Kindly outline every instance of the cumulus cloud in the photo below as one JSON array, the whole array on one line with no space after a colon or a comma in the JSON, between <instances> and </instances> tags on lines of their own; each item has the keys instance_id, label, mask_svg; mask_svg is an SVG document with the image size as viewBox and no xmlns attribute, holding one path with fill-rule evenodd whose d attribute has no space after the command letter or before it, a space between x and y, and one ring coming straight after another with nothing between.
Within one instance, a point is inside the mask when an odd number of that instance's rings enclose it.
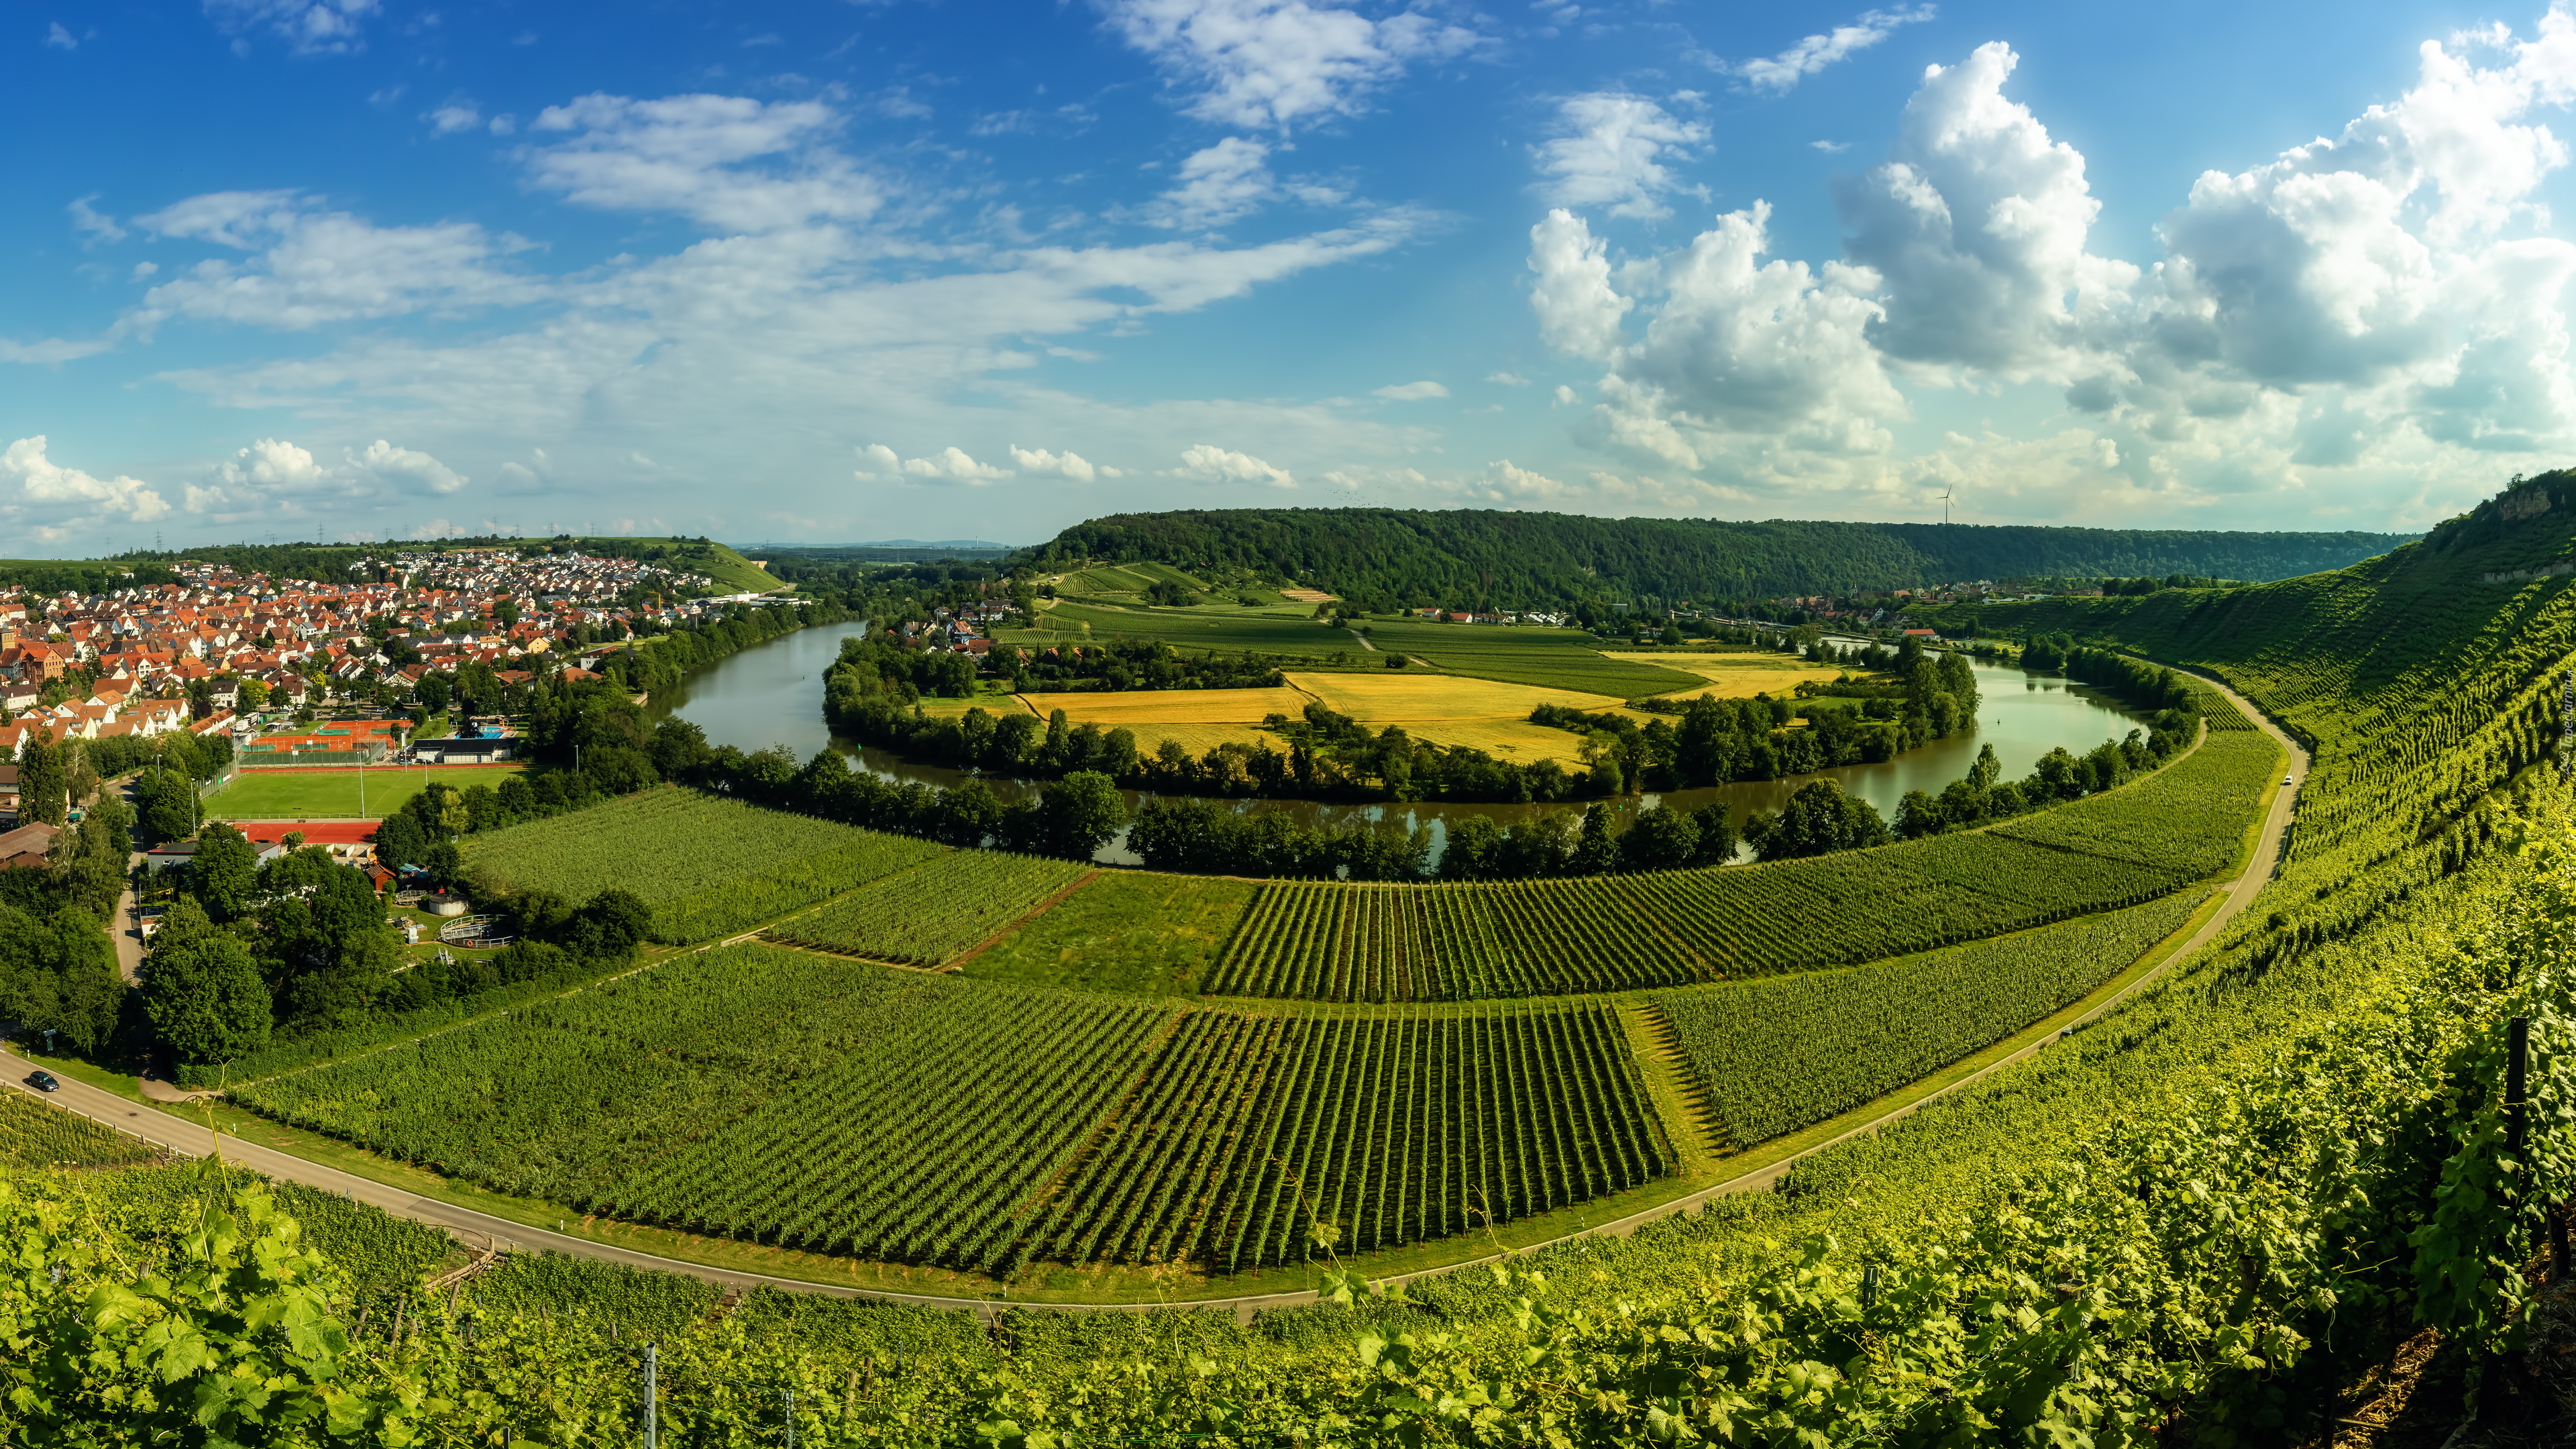
<instances>
[{"instance_id":1,"label":"cumulus cloud","mask_svg":"<svg viewBox=\"0 0 2576 1449\"><path fill-rule=\"evenodd\" d=\"M819 220L858 221L873 215L885 200L882 187L829 144L841 119L821 101L767 102L749 98L699 94L646 100L597 93L540 112L531 131L564 139L529 147L521 154L533 184L601 209L677 212L714 228L737 231L769 230Z\"/></svg>"},{"instance_id":2,"label":"cumulus cloud","mask_svg":"<svg viewBox=\"0 0 2576 1449\"><path fill-rule=\"evenodd\" d=\"M381 438L349 457L350 468L399 492L442 495L460 491L470 481L427 453L391 445Z\"/></svg>"},{"instance_id":3,"label":"cumulus cloud","mask_svg":"<svg viewBox=\"0 0 2576 1449\"><path fill-rule=\"evenodd\" d=\"M1684 157L1708 138L1705 125L1678 120L1652 99L1625 93L1596 93L1570 97L1559 103L1559 135L1537 147L1538 168L1545 178L1540 189L1550 203L1566 207L1608 206L1613 216L1653 218L1671 214L1658 197L1678 184L1662 163L1665 158Z\"/></svg>"},{"instance_id":4,"label":"cumulus cloud","mask_svg":"<svg viewBox=\"0 0 2576 1449\"><path fill-rule=\"evenodd\" d=\"M2082 155L2052 138L2027 108L2004 98L2001 89L2019 62L2010 48L1999 42L1981 46L1960 66L1931 67L1903 113L1889 160L1862 177L1843 179L1836 188L1851 260L1875 269L1884 282L1885 315L1871 335L1892 356L1912 361L1960 363L2007 374L2048 367L2063 372L2085 320L2100 321L2125 304L2138 269L2089 254L2085 240L2101 205L2090 194Z\"/></svg>"},{"instance_id":5,"label":"cumulus cloud","mask_svg":"<svg viewBox=\"0 0 2576 1449\"><path fill-rule=\"evenodd\" d=\"M1374 390L1374 396L1393 401L1415 401L1449 397L1451 392L1443 385L1431 379L1381 387Z\"/></svg>"},{"instance_id":6,"label":"cumulus cloud","mask_svg":"<svg viewBox=\"0 0 2576 1449\"><path fill-rule=\"evenodd\" d=\"M1851 23L1823 33L1810 35L1777 55L1721 67L1754 90L1778 94L1794 88L1799 81L1883 40L1901 25L1932 20L1936 14L1935 7L1925 4L1868 11Z\"/></svg>"},{"instance_id":7,"label":"cumulus cloud","mask_svg":"<svg viewBox=\"0 0 2576 1449\"><path fill-rule=\"evenodd\" d=\"M1129 45L1155 60L1171 82L1198 91L1187 107L1192 114L1220 124L1285 130L1298 122L1359 113L1369 95L1398 77L1409 62L1454 59L1481 44L1482 35L1411 11L1379 21L1352 9L1293 0L1104 0L1109 22Z\"/></svg>"},{"instance_id":8,"label":"cumulus cloud","mask_svg":"<svg viewBox=\"0 0 2576 1449\"><path fill-rule=\"evenodd\" d=\"M1200 443L1184 449L1181 455L1180 475L1210 482L1251 483L1280 488L1296 487L1292 474L1253 456Z\"/></svg>"},{"instance_id":9,"label":"cumulus cloud","mask_svg":"<svg viewBox=\"0 0 2576 1449\"><path fill-rule=\"evenodd\" d=\"M1507 371L1498 371L1487 375L1486 381L1512 387L1524 387L1530 385L1530 380L1515 373Z\"/></svg>"},{"instance_id":10,"label":"cumulus cloud","mask_svg":"<svg viewBox=\"0 0 2576 1449\"><path fill-rule=\"evenodd\" d=\"M363 48L360 22L380 10L379 0L206 0L206 12L221 30L238 37L262 30L286 42L295 54L310 55L346 53Z\"/></svg>"},{"instance_id":11,"label":"cumulus cloud","mask_svg":"<svg viewBox=\"0 0 2576 1449\"><path fill-rule=\"evenodd\" d=\"M121 474L105 480L77 468L63 466L48 458L48 438L41 435L15 440L0 456L0 517L14 533L52 543L103 519L139 523L162 518L170 508L159 493L142 481Z\"/></svg>"},{"instance_id":12,"label":"cumulus cloud","mask_svg":"<svg viewBox=\"0 0 2576 1449\"><path fill-rule=\"evenodd\" d=\"M1079 455L1068 450L1059 454L1044 449L1026 450L1012 444L1008 451L1016 467L1024 473L1045 475L1052 474L1087 483L1102 475L1113 477L1120 476L1119 470L1112 468L1097 469Z\"/></svg>"},{"instance_id":13,"label":"cumulus cloud","mask_svg":"<svg viewBox=\"0 0 2576 1449\"><path fill-rule=\"evenodd\" d=\"M426 452L399 447L379 438L363 449L344 449L339 464L326 463L305 447L284 439L260 438L210 468L203 482L185 486L186 507L190 512L237 518L272 512L307 513L320 506L351 499L387 500L452 494L466 487L469 480Z\"/></svg>"},{"instance_id":14,"label":"cumulus cloud","mask_svg":"<svg viewBox=\"0 0 2576 1449\"><path fill-rule=\"evenodd\" d=\"M1697 469L1712 436L1734 434L1798 438L1802 445L1841 452L1883 445L1877 419L1902 417L1906 406L1886 377L1864 330L1883 314L1871 297L1878 279L1866 270L1828 262L1818 275L1801 261L1767 260L1769 206L1758 201L1751 209L1726 214L1681 251L1622 268L1632 290L1648 299L1644 336L1631 342L1618 331L1618 318L1640 298L1613 290L1605 255L1582 221L1559 210L1533 229L1530 265L1540 276L1533 294L1544 336L1563 350L1609 364L1589 426L1598 442L1684 468Z\"/></svg>"},{"instance_id":15,"label":"cumulus cloud","mask_svg":"<svg viewBox=\"0 0 2576 1449\"><path fill-rule=\"evenodd\" d=\"M853 475L864 480L908 480L981 484L1013 476L1010 471L984 465L953 445L927 456L901 460L891 447L873 443L859 449L860 466Z\"/></svg>"},{"instance_id":16,"label":"cumulus cloud","mask_svg":"<svg viewBox=\"0 0 2576 1449\"><path fill-rule=\"evenodd\" d=\"M59 22L55 21L51 23L43 44L48 47L69 51L77 48L80 40Z\"/></svg>"},{"instance_id":17,"label":"cumulus cloud","mask_svg":"<svg viewBox=\"0 0 2576 1449\"><path fill-rule=\"evenodd\" d=\"M237 322L284 330L301 330L325 323L521 303L544 295L544 283L502 268L499 261L527 244L507 234L495 236L471 222L383 228L346 213L319 210L307 199L288 192L231 192L195 196L135 222L161 237L199 240L254 254L244 261L209 259L152 288L124 325L145 332L171 316Z\"/></svg>"},{"instance_id":18,"label":"cumulus cloud","mask_svg":"<svg viewBox=\"0 0 2576 1449\"><path fill-rule=\"evenodd\" d=\"M1221 226L1255 212L1277 192L1277 185L1265 163L1270 147L1256 141L1230 136L1187 157L1179 169L1179 184L1163 194L1149 216L1155 225L1169 228L1196 229Z\"/></svg>"},{"instance_id":19,"label":"cumulus cloud","mask_svg":"<svg viewBox=\"0 0 2576 1449\"><path fill-rule=\"evenodd\" d=\"M434 134L444 136L481 127L483 123L478 107L472 101L457 101L435 108L422 117L431 123Z\"/></svg>"}]
</instances>

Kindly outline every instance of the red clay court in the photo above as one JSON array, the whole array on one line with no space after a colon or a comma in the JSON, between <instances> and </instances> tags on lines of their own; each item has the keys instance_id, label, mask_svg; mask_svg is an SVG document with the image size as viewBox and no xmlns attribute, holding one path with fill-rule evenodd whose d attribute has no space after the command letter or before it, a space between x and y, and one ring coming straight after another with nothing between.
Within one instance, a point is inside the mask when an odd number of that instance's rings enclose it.
<instances>
[{"instance_id":1,"label":"red clay court","mask_svg":"<svg viewBox=\"0 0 2576 1449\"><path fill-rule=\"evenodd\" d=\"M379 821L340 821L308 822L288 820L260 822L246 821L227 822L253 840L280 840L289 832L302 830L308 844L353 844L366 842L376 829Z\"/></svg>"}]
</instances>

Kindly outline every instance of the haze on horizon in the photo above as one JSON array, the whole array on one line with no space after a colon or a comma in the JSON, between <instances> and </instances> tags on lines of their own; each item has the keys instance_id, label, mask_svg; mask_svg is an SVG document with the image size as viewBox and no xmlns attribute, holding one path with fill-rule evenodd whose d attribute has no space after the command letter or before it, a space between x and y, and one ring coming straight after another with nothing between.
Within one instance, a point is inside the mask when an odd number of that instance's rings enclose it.
<instances>
[{"instance_id":1,"label":"haze on horizon","mask_svg":"<svg viewBox=\"0 0 2576 1449\"><path fill-rule=\"evenodd\" d=\"M1921 520L2004 523L2415 531L2576 453L2567 292L2576 252L2553 219L2568 193L2576 18L2565 5L2176 6L2156 14L2024 4L1811 5L1738 14L1644 0L1480 6L1460 0L1103 0L979 7L895 0L830 7L224 0L154 11L47 0L9 22L19 97L16 205L0 218L0 556L78 556L167 542L558 531L703 533L731 539L1042 538L1086 516L1156 508L1348 505L1544 508L1578 513Z\"/></svg>"}]
</instances>

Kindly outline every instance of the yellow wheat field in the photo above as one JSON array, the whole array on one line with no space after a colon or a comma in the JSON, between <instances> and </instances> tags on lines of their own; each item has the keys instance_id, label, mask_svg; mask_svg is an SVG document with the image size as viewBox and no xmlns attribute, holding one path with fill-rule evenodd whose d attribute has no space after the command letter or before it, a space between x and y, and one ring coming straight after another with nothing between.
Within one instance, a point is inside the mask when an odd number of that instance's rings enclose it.
<instances>
[{"instance_id":1,"label":"yellow wheat field","mask_svg":"<svg viewBox=\"0 0 2576 1449\"><path fill-rule=\"evenodd\" d=\"M1414 724L1476 720L1523 721L1536 705L1548 703L1594 712L1620 709L1622 700L1591 693L1445 675L1407 675L1391 672L1386 674L1288 673L1287 681L1333 709L1370 725L1403 724L1412 733Z\"/></svg>"},{"instance_id":2,"label":"yellow wheat field","mask_svg":"<svg viewBox=\"0 0 2576 1449\"><path fill-rule=\"evenodd\" d=\"M1143 725L1214 724L1255 725L1273 712L1297 718L1310 698L1292 687L1252 689L1164 690L1028 693L1019 697L1041 719L1062 708L1071 723L1093 722L1105 729L1127 726L1144 739Z\"/></svg>"}]
</instances>

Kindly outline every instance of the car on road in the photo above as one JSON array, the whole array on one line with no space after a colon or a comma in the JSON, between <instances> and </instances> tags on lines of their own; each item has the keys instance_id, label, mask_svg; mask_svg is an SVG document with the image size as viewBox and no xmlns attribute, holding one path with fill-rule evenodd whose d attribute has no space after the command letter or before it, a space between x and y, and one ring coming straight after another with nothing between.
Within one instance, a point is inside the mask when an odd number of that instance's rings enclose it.
<instances>
[{"instance_id":1,"label":"car on road","mask_svg":"<svg viewBox=\"0 0 2576 1449\"><path fill-rule=\"evenodd\" d=\"M49 1073L42 1070L37 1070L30 1073L25 1081L37 1091L49 1093L56 1091L61 1083Z\"/></svg>"},{"instance_id":2,"label":"car on road","mask_svg":"<svg viewBox=\"0 0 2576 1449\"><path fill-rule=\"evenodd\" d=\"M2285 775L2282 785L2289 787L2294 785L2294 778L2290 775Z\"/></svg>"}]
</instances>

